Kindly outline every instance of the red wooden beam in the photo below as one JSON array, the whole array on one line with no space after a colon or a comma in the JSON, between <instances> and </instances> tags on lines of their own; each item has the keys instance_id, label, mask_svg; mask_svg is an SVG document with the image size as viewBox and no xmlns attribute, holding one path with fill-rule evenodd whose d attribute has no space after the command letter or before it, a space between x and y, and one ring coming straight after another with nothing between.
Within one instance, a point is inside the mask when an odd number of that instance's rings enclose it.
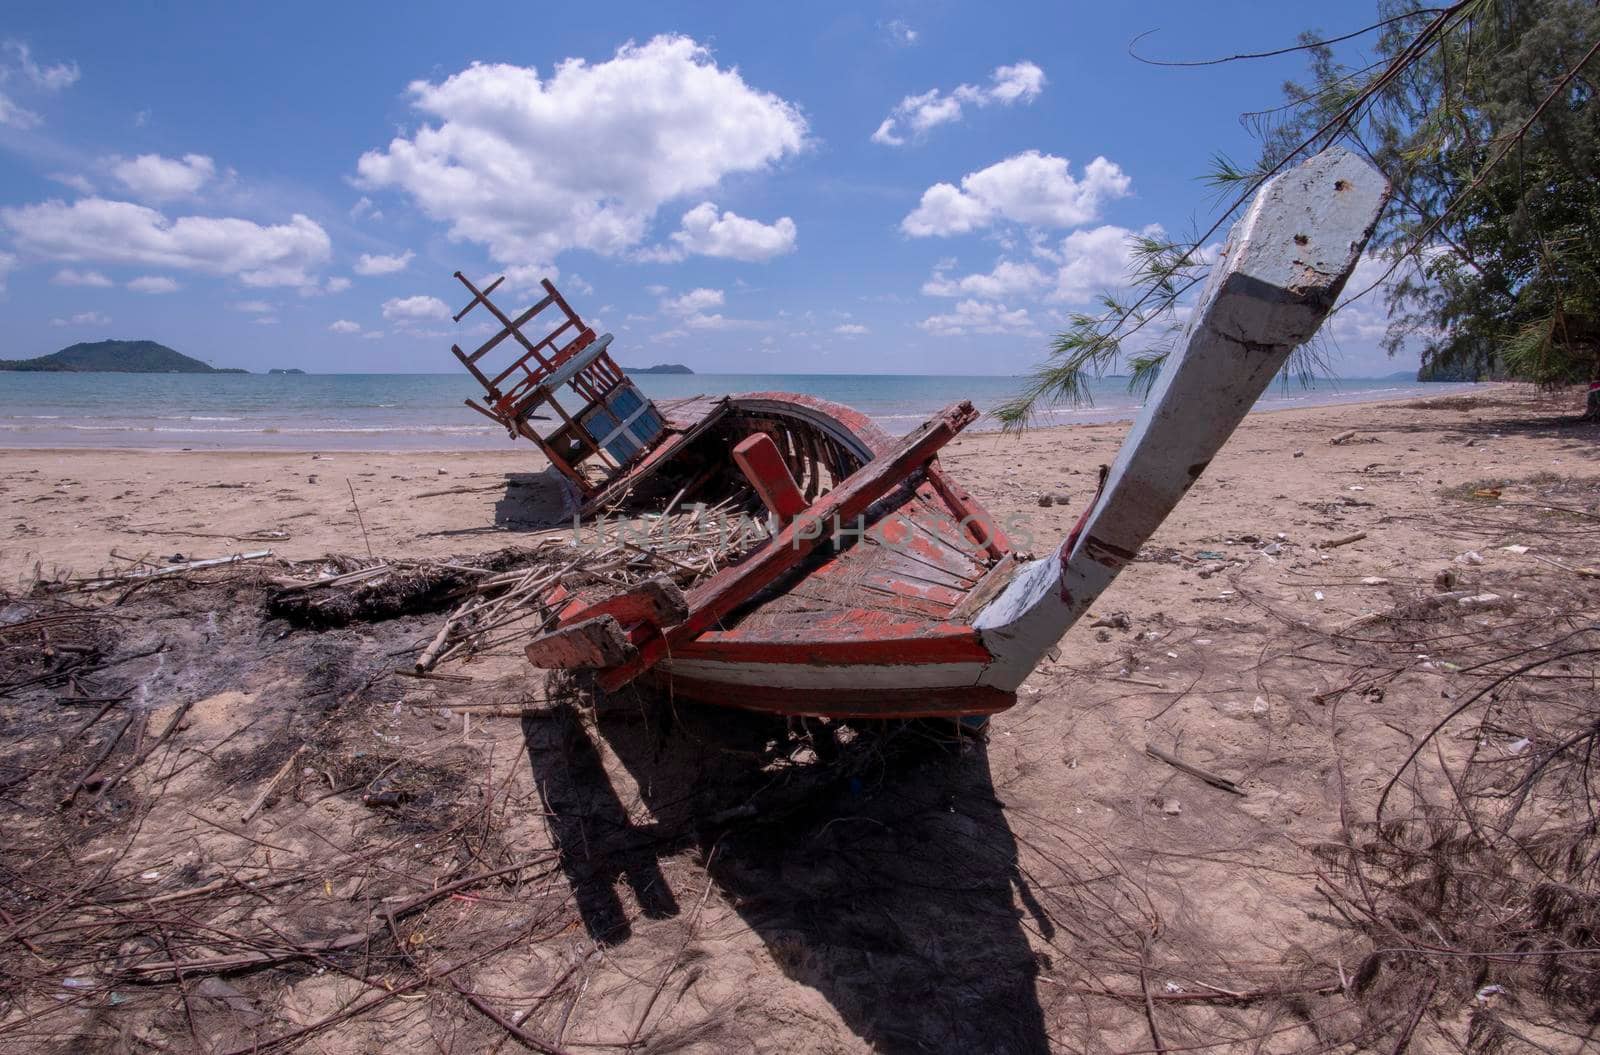
<instances>
[{"instance_id":1,"label":"red wooden beam","mask_svg":"<svg viewBox=\"0 0 1600 1055\"><path fill-rule=\"evenodd\" d=\"M928 469L927 478L964 527L969 538L987 551L991 558L999 561L1010 549L1009 539L994 517L962 486L946 474L940 465L932 464Z\"/></svg>"},{"instance_id":2,"label":"red wooden beam","mask_svg":"<svg viewBox=\"0 0 1600 1055\"><path fill-rule=\"evenodd\" d=\"M781 525L786 525L807 508L808 504L771 437L764 433L754 433L733 447L732 457L770 513L774 515Z\"/></svg>"},{"instance_id":3,"label":"red wooden beam","mask_svg":"<svg viewBox=\"0 0 1600 1055\"><path fill-rule=\"evenodd\" d=\"M820 499L744 562L713 577L689 593L689 617L671 629L639 643L639 656L602 674L599 681L603 689L613 692L655 664L675 646L691 641L759 591L799 564L827 535L835 523L852 527L870 505L902 483L979 415L969 400L947 407L884 454L867 463L826 496Z\"/></svg>"},{"instance_id":4,"label":"red wooden beam","mask_svg":"<svg viewBox=\"0 0 1600 1055\"><path fill-rule=\"evenodd\" d=\"M542 669L601 669L629 660L635 653L617 620L609 615L602 615L536 637L525 647L525 653L531 664Z\"/></svg>"},{"instance_id":5,"label":"red wooden beam","mask_svg":"<svg viewBox=\"0 0 1600 1055\"><path fill-rule=\"evenodd\" d=\"M624 626L645 622L661 628L682 621L688 614L687 602L680 588L666 576L657 576L619 594L610 588L579 592L561 611L561 620L565 625L609 614Z\"/></svg>"}]
</instances>

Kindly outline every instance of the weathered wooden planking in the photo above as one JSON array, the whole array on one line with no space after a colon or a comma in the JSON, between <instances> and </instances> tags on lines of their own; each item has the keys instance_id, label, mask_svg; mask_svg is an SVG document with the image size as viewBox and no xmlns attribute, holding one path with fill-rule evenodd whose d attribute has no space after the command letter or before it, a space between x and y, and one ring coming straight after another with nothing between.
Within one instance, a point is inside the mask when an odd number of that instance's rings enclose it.
<instances>
[{"instance_id":1,"label":"weathered wooden planking","mask_svg":"<svg viewBox=\"0 0 1600 1055\"><path fill-rule=\"evenodd\" d=\"M771 437L763 432L746 437L733 447L732 457L770 514L780 524L788 524L809 505L789 466Z\"/></svg>"},{"instance_id":2,"label":"weathered wooden planking","mask_svg":"<svg viewBox=\"0 0 1600 1055\"><path fill-rule=\"evenodd\" d=\"M531 665L544 669L571 669L598 670L629 662L637 652L616 619L608 615L603 615L556 630L533 639L525 648L525 653Z\"/></svg>"},{"instance_id":3,"label":"weathered wooden planking","mask_svg":"<svg viewBox=\"0 0 1600 1055\"><path fill-rule=\"evenodd\" d=\"M682 622L688 613L687 601L681 589L666 576L657 576L619 593L612 587L596 587L579 591L561 611L562 623L575 623L608 614L625 626L647 621L660 628Z\"/></svg>"},{"instance_id":4,"label":"weathered wooden planking","mask_svg":"<svg viewBox=\"0 0 1600 1055\"><path fill-rule=\"evenodd\" d=\"M1346 150L1331 149L1274 178L1262 188L1234 229L1192 315L1182 342L1172 353L1110 471L1101 494L1082 526L1053 556L1029 563L972 622L997 659L982 679L986 685L1013 691L1137 552L1207 466L1296 347L1316 333L1356 265L1387 196L1386 180L1377 170Z\"/></svg>"},{"instance_id":5,"label":"weathered wooden planking","mask_svg":"<svg viewBox=\"0 0 1600 1055\"><path fill-rule=\"evenodd\" d=\"M972 628L919 616L898 616L889 612L858 611L821 613L796 612L768 615L759 626L740 626L725 630L707 630L694 640L674 649L673 658L721 659L731 661L820 665L985 662L991 657Z\"/></svg>"},{"instance_id":6,"label":"weathered wooden planking","mask_svg":"<svg viewBox=\"0 0 1600 1055\"><path fill-rule=\"evenodd\" d=\"M814 533L816 524L832 525L836 519L849 524L931 458L939 449L979 416L969 401L950 406L901 441L895 449L870 461L829 494L818 499L803 517L797 519L742 563L712 578L690 592L690 616L676 627L640 645L638 658L603 674L599 683L608 690L622 686L669 653L671 649L691 640L800 563L816 548L821 538Z\"/></svg>"}]
</instances>

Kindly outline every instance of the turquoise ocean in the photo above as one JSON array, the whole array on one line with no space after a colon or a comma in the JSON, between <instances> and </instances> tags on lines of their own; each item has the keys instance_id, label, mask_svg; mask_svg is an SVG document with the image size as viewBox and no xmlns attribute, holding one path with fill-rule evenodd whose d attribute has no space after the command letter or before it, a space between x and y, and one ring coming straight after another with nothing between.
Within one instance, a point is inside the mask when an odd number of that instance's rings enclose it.
<instances>
[{"instance_id":1,"label":"turquoise ocean","mask_svg":"<svg viewBox=\"0 0 1600 1055\"><path fill-rule=\"evenodd\" d=\"M503 430L463 405L464 398L482 395L469 376L445 374L217 375L0 372L0 447L54 448L61 447L200 449L401 450L493 449L511 443ZM908 432L937 409L955 400L969 399L984 412L1021 389L1022 378L997 376L699 374L635 376L642 390L655 399L773 390L811 394L856 407L893 435ZM1349 378L1320 381L1308 389L1296 382L1274 384L1256 406L1261 410L1444 394L1473 387L1469 384L1421 383L1393 379ZM1103 378L1093 383L1093 406L1061 406L1040 415L1039 424L1110 421L1131 417L1140 405L1121 378ZM974 428L996 428L987 417Z\"/></svg>"}]
</instances>

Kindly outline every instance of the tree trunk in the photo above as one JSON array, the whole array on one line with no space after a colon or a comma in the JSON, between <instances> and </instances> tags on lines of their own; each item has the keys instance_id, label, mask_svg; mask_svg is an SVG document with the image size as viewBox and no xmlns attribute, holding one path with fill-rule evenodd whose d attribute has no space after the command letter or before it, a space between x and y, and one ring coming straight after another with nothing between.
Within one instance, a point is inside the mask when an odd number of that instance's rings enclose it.
<instances>
[{"instance_id":1,"label":"tree trunk","mask_svg":"<svg viewBox=\"0 0 1600 1055\"><path fill-rule=\"evenodd\" d=\"M1588 422L1600 422L1600 380L1590 382L1587 396L1586 411L1581 420Z\"/></svg>"}]
</instances>

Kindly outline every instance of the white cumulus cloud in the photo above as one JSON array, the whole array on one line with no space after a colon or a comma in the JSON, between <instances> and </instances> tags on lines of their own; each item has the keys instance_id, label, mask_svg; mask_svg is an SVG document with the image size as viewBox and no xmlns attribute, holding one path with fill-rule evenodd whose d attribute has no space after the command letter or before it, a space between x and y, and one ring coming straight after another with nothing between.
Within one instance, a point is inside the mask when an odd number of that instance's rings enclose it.
<instances>
[{"instance_id":1,"label":"white cumulus cloud","mask_svg":"<svg viewBox=\"0 0 1600 1055\"><path fill-rule=\"evenodd\" d=\"M90 311L73 315L69 318L52 318L51 324L58 327L69 326L105 326L111 322L111 318L97 311Z\"/></svg>"},{"instance_id":2,"label":"white cumulus cloud","mask_svg":"<svg viewBox=\"0 0 1600 1055\"><path fill-rule=\"evenodd\" d=\"M136 197L159 201L192 196L216 175L214 159L204 155L188 154L180 158L169 158L155 154L144 154L131 159L112 159L110 163L112 175Z\"/></svg>"},{"instance_id":3,"label":"white cumulus cloud","mask_svg":"<svg viewBox=\"0 0 1600 1055\"><path fill-rule=\"evenodd\" d=\"M56 273L51 280L53 284L65 286L108 288L115 284L111 279L97 271L92 270L80 271L69 268L63 268Z\"/></svg>"},{"instance_id":4,"label":"white cumulus cloud","mask_svg":"<svg viewBox=\"0 0 1600 1055\"><path fill-rule=\"evenodd\" d=\"M163 276L140 276L128 282L125 287L132 291L149 294L164 294L176 292L181 288L180 284L171 278Z\"/></svg>"},{"instance_id":5,"label":"white cumulus cloud","mask_svg":"<svg viewBox=\"0 0 1600 1055\"><path fill-rule=\"evenodd\" d=\"M353 334L361 332L362 328L359 324L353 321L340 319L329 325L328 330L333 333L342 334Z\"/></svg>"},{"instance_id":6,"label":"white cumulus cloud","mask_svg":"<svg viewBox=\"0 0 1600 1055\"><path fill-rule=\"evenodd\" d=\"M1103 157L1097 157L1086 166L1081 179L1073 177L1067 159L1030 150L963 177L960 187L941 182L925 190L918 208L902 220L901 229L912 237L945 236L966 233L1002 221L1045 227L1074 227L1095 220L1104 202L1128 195L1132 183L1119 166Z\"/></svg>"},{"instance_id":7,"label":"white cumulus cloud","mask_svg":"<svg viewBox=\"0 0 1600 1055\"><path fill-rule=\"evenodd\" d=\"M924 295L946 297L974 297L992 299L1033 295L1050 283L1050 275L1035 264L1001 260L989 274L972 274L955 279L942 270L937 270L921 289Z\"/></svg>"},{"instance_id":8,"label":"white cumulus cloud","mask_svg":"<svg viewBox=\"0 0 1600 1055\"><path fill-rule=\"evenodd\" d=\"M835 327L833 332L840 335L847 336L857 336L866 334L870 332L869 328L864 325L851 323L847 323Z\"/></svg>"},{"instance_id":9,"label":"white cumulus cloud","mask_svg":"<svg viewBox=\"0 0 1600 1055\"><path fill-rule=\"evenodd\" d=\"M997 67L991 74L990 83L984 86L961 84L948 93L936 88L920 94L905 97L895 106L870 137L873 142L889 146L900 146L940 125L960 121L967 105L982 108L997 104L1007 106L1019 103L1030 103L1041 94L1047 81L1042 69L1032 62L1023 61L1013 65Z\"/></svg>"},{"instance_id":10,"label":"white cumulus cloud","mask_svg":"<svg viewBox=\"0 0 1600 1055\"><path fill-rule=\"evenodd\" d=\"M902 20L896 19L881 24L881 27L891 43L899 47L909 47L915 45L919 38L918 31Z\"/></svg>"},{"instance_id":11,"label":"white cumulus cloud","mask_svg":"<svg viewBox=\"0 0 1600 1055\"><path fill-rule=\"evenodd\" d=\"M16 257L12 254L0 252L0 294L5 293L7 276L17 267L18 262Z\"/></svg>"},{"instance_id":12,"label":"white cumulus cloud","mask_svg":"<svg viewBox=\"0 0 1600 1055\"><path fill-rule=\"evenodd\" d=\"M796 244L796 225L790 217L782 217L770 224L739 216L731 211L719 212L715 203L703 202L682 215L680 230L670 235L674 245L642 254L645 258L665 261L680 260L691 254L753 262L762 261L793 251Z\"/></svg>"},{"instance_id":13,"label":"white cumulus cloud","mask_svg":"<svg viewBox=\"0 0 1600 1055\"><path fill-rule=\"evenodd\" d=\"M963 299L956 304L953 312L929 317L918 324L925 331L936 336L963 336L975 334L1032 334L1037 329L1026 308L1008 309L1002 304Z\"/></svg>"},{"instance_id":14,"label":"white cumulus cloud","mask_svg":"<svg viewBox=\"0 0 1600 1055\"><path fill-rule=\"evenodd\" d=\"M21 106L4 93L0 93L0 125L26 130L37 126L43 121L38 114ZM52 321L66 325L60 319Z\"/></svg>"},{"instance_id":15,"label":"white cumulus cloud","mask_svg":"<svg viewBox=\"0 0 1600 1055\"><path fill-rule=\"evenodd\" d=\"M711 308L724 306L725 296L721 289L702 288L692 290L677 297L666 299L661 302L662 309L671 314L686 316L705 311Z\"/></svg>"},{"instance_id":16,"label":"white cumulus cloud","mask_svg":"<svg viewBox=\"0 0 1600 1055\"><path fill-rule=\"evenodd\" d=\"M68 205L58 200L20 207L0 208L0 223L12 232L19 247L43 256L73 262L102 261L195 271L235 277L248 286L306 286L315 280L308 274L327 260L332 245L324 229L304 215L295 214L288 223L264 226L245 219L190 216L171 219L154 209L128 202L86 197Z\"/></svg>"},{"instance_id":17,"label":"white cumulus cloud","mask_svg":"<svg viewBox=\"0 0 1600 1055\"><path fill-rule=\"evenodd\" d=\"M414 257L414 252L407 250L400 254L388 255L361 254L353 269L356 274L364 276L371 276L391 274L405 270Z\"/></svg>"},{"instance_id":18,"label":"white cumulus cloud","mask_svg":"<svg viewBox=\"0 0 1600 1055\"><path fill-rule=\"evenodd\" d=\"M391 298L382 304L382 313L387 319L414 322L423 320L448 318L452 313L442 300L425 294L403 298Z\"/></svg>"},{"instance_id":19,"label":"white cumulus cloud","mask_svg":"<svg viewBox=\"0 0 1600 1055\"><path fill-rule=\"evenodd\" d=\"M33 59L30 46L18 41L7 41L0 45L0 84L20 83L25 91L52 94L69 87L79 79L80 73L76 63L68 62L52 65L42 65ZM26 130L43 124L40 115L17 102L8 93L0 92L0 125Z\"/></svg>"},{"instance_id":20,"label":"white cumulus cloud","mask_svg":"<svg viewBox=\"0 0 1600 1055\"><path fill-rule=\"evenodd\" d=\"M1001 258L990 272L951 276L951 263L942 261L920 291L929 296L994 300L1039 298L1073 304L1085 303L1102 291L1127 287L1133 240L1140 235L1158 237L1163 233L1160 225L1150 225L1138 231L1115 225L1106 225L1072 232L1055 245L1041 242L1031 248L1037 260L1019 261Z\"/></svg>"},{"instance_id":21,"label":"white cumulus cloud","mask_svg":"<svg viewBox=\"0 0 1600 1055\"><path fill-rule=\"evenodd\" d=\"M18 41L7 41L0 49L0 81L6 80L15 74L39 89L48 92L58 92L76 83L80 76L80 70L75 62L66 62L53 65L41 65L34 60L29 45Z\"/></svg>"},{"instance_id":22,"label":"white cumulus cloud","mask_svg":"<svg viewBox=\"0 0 1600 1055\"><path fill-rule=\"evenodd\" d=\"M574 247L612 255L640 245L658 208L676 198L709 190L730 174L763 170L806 145L807 122L795 104L748 85L737 69L719 67L706 47L684 36L658 36L644 44L626 43L607 61L564 60L544 79L533 67L477 63L437 84L420 80L408 86L412 105L432 122L358 159L358 183L367 188L397 188L409 194L426 214L449 225L451 237L486 245L492 257L502 264L540 263Z\"/></svg>"}]
</instances>

